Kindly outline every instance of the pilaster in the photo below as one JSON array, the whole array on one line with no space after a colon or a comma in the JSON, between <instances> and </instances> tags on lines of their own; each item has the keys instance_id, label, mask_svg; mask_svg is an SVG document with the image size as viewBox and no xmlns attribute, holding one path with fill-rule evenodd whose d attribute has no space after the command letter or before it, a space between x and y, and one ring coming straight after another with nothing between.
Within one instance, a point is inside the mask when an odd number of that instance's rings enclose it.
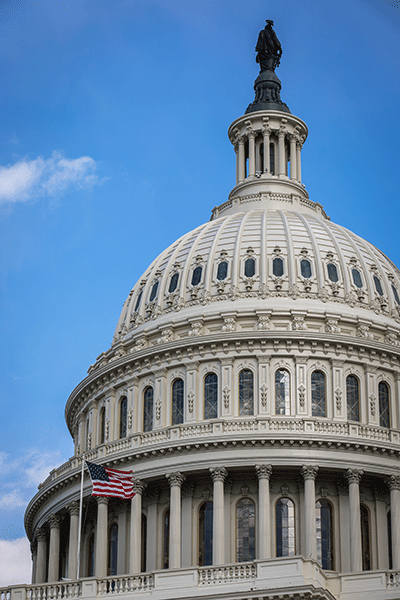
<instances>
[{"instance_id":1,"label":"pilaster","mask_svg":"<svg viewBox=\"0 0 400 600\"><path fill-rule=\"evenodd\" d=\"M226 359L222 359L221 364L221 381L222 401L222 405L221 410L219 414L225 417L231 417L233 413L233 399L236 394L234 388L232 379L233 365L233 360L228 358Z\"/></svg>"},{"instance_id":2,"label":"pilaster","mask_svg":"<svg viewBox=\"0 0 400 600\"><path fill-rule=\"evenodd\" d=\"M270 363L269 358L259 357L258 360L258 373L259 391L258 414L265 416L267 415L271 415L271 393L269 379Z\"/></svg>"}]
</instances>

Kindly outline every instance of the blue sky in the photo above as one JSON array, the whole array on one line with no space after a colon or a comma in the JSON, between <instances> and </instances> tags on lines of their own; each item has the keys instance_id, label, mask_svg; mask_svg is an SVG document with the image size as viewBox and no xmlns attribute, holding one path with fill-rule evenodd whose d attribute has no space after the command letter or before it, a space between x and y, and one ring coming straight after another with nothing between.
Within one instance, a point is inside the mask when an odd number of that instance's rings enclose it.
<instances>
[{"instance_id":1,"label":"blue sky","mask_svg":"<svg viewBox=\"0 0 400 600\"><path fill-rule=\"evenodd\" d=\"M235 154L225 132L253 99L253 82L258 73L253 47L266 18L273 19L284 53L277 73L282 82L282 98L310 129L302 155L303 180L312 200L322 203L332 219L371 241L400 266L399 218L400 78L400 10L398 0L272 0L267 3L260 0L132 0L0 1L0 352L0 398L2 413L0 447L0 585L29 580L30 562L23 530L23 509L51 468L72 456L72 443L64 421L64 402L99 354L109 347L122 305L131 288L154 257L179 236L207 220L213 207L225 201L234 184Z\"/></svg>"}]
</instances>

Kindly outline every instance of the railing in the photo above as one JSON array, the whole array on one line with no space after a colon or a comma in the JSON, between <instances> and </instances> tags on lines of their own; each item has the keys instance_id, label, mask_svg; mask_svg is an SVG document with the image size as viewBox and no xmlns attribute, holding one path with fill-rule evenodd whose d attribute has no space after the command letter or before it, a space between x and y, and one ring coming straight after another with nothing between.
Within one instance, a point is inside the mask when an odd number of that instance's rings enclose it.
<instances>
[{"instance_id":1,"label":"railing","mask_svg":"<svg viewBox=\"0 0 400 600\"><path fill-rule=\"evenodd\" d=\"M137 433L123 439L109 442L87 452L85 458L93 461L133 449L139 449L143 450L147 447L151 447L180 440L195 440L208 437L213 438L231 434L253 434L258 433L264 437L266 432L283 434L298 433L310 435L349 437L399 445L399 431L380 427L344 422L336 422L313 418L286 418L270 416L264 417L259 416L253 418L243 419L217 420L211 422L182 424L178 426L142 433ZM41 487L81 466L81 457L77 456L52 471Z\"/></svg>"},{"instance_id":2,"label":"railing","mask_svg":"<svg viewBox=\"0 0 400 600\"><path fill-rule=\"evenodd\" d=\"M236 582L251 579L255 579L257 576L257 571L256 564L252 563L245 563L229 566L199 568L198 572L199 576L199 580L198 581L199 585L207 585Z\"/></svg>"},{"instance_id":3,"label":"railing","mask_svg":"<svg viewBox=\"0 0 400 600\"><path fill-rule=\"evenodd\" d=\"M327 575L316 561L297 556L267 559L244 563L215 566L169 569L147 573L83 579L78 581L62 582L34 585L17 585L6 588L0 588L0 600L94 600L99 597L116 595L141 598L150 591L152 598L173 598L173 590L179 588L179 597L197 597L202 594L214 594L215 590L205 591L205 586L226 586L223 591L224 597L233 590L243 591L251 589L264 590L282 589L283 581L287 592L286 598L293 597L291 589L310 584L327 589L340 600L341 589L347 600L352 597L358 600L363 594L367 596L372 593L381 600L391 598L400 588L400 570L380 570L341 574L331 572Z\"/></svg>"},{"instance_id":4,"label":"railing","mask_svg":"<svg viewBox=\"0 0 400 600\"><path fill-rule=\"evenodd\" d=\"M97 594L102 595L146 591L154 589L154 579L152 574L140 574L142 575L130 576L115 576L97 580Z\"/></svg>"},{"instance_id":5,"label":"railing","mask_svg":"<svg viewBox=\"0 0 400 600\"><path fill-rule=\"evenodd\" d=\"M75 582L59 582L51 584L45 584L29 586L26 587L26 596L27 600L61 600L81 597L81 583L77 581Z\"/></svg>"},{"instance_id":6,"label":"railing","mask_svg":"<svg viewBox=\"0 0 400 600\"><path fill-rule=\"evenodd\" d=\"M398 571L390 571L386 572L386 585L388 589L396 587L400 587L400 572Z\"/></svg>"}]
</instances>

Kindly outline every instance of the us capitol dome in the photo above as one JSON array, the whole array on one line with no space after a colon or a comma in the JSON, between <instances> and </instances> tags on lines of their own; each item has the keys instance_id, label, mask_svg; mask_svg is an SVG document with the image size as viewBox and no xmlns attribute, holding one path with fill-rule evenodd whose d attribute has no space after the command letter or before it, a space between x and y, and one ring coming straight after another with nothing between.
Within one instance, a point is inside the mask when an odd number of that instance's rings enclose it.
<instances>
[{"instance_id":1,"label":"us capitol dome","mask_svg":"<svg viewBox=\"0 0 400 600\"><path fill-rule=\"evenodd\" d=\"M255 82L255 98L244 113L229 126L228 134L236 155L236 182L226 201L212 209L210 221L181 237L155 259L131 289L118 321L110 349L101 354L66 402L65 418L75 446L72 459L52 471L26 509L25 523L33 558L32 584L3 591L12 600L114 596L160 600L166 598L258 599L323 598L331 600L400 598L400 272L379 249L329 219L320 203L310 199L302 181L301 152L308 135L307 125L280 99L281 84L275 72L283 52L270 20L259 35L256 49L260 72ZM93 497L87 469L80 501L81 461L134 472L134 499ZM79 504L82 502L82 526L79 530Z\"/></svg>"}]
</instances>

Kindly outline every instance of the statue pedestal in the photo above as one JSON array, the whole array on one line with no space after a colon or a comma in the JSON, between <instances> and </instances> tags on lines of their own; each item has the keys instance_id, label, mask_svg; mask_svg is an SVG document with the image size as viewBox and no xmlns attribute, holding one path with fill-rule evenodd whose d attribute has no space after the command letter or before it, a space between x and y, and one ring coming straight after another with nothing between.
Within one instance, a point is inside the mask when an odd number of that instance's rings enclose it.
<instances>
[{"instance_id":1,"label":"statue pedestal","mask_svg":"<svg viewBox=\"0 0 400 600\"><path fill-rule=\"evenodd\" d=\"M255 101L249 105L244 114L262 110L278 110L278 111L290 113L290 110L286 104L282 101L280 97L281 83L274 71L270 70L261 71L254 84L255 94Z\"/></svg>"}]
</instances>

